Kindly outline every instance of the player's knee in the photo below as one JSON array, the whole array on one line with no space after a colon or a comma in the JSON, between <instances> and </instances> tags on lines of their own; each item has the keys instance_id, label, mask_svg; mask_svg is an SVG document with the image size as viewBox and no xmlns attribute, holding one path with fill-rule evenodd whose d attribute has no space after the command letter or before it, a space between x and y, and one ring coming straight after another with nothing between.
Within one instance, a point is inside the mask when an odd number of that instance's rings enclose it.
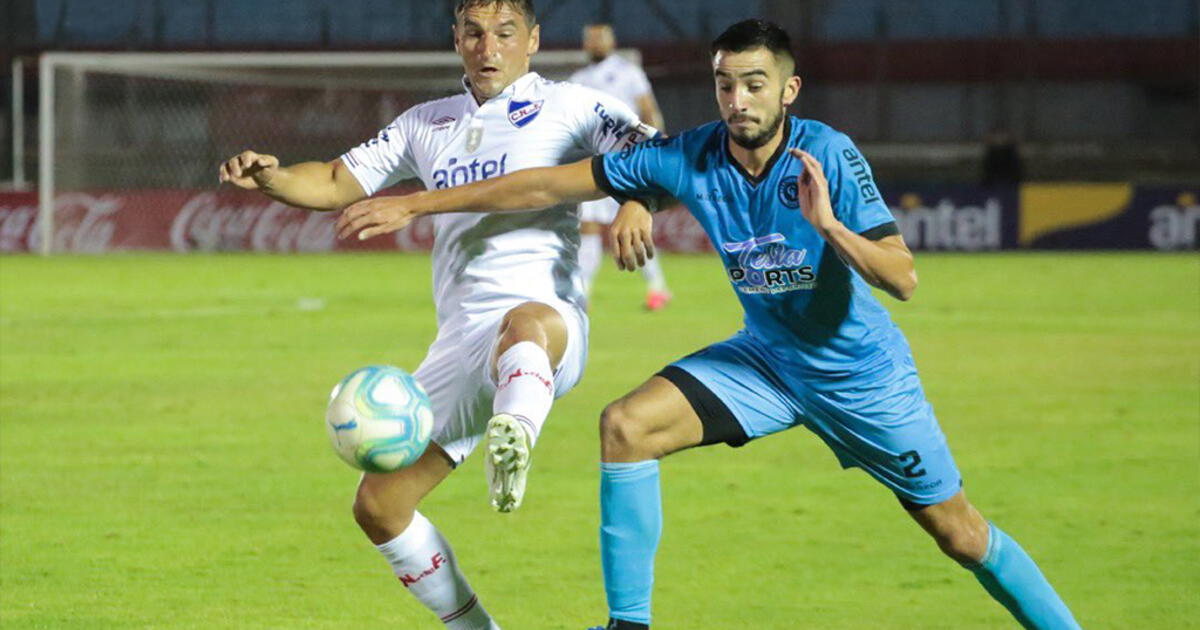
<instances>
[{"instance_id":1,"label":"player's knee","mask_svg":"<svg viewBox=\"0 0 1200 630\"><path fill-rule=\"evenodd\" d=\"M940 530L934 536L939 547L943 553L960 564L969 565L978 563L985 555L988 543L988 533L986 528L981 531L967 523L957 525Z\"/></svg>"},{"instance_id":2,"label":"player's knee","mask_svg":"<svg viewBox=\"0 0 1200 630\"><path fill-rule=\"evenodd\" d=\"M621 399L606 406L601 415L600 424L602 451L605 461L615 459L628 461L633 460L649 459L656 456L649 447L648 433L629 408L628 404Z\"/></svg>"},{"instance_id":3,"label":"player's knee","mask_svg":"<svg viewBox=\"0 0 1200 630\"><path fill-rule=\"evenodd\" d=\"M397 496L387 501L361 486L356 494L352 508L353 517L360 528L376 545L387 541L402 533L411 521L416 506Z\"/></svg>"},{"instance_id":4,"label":"player's knee","mask_svg":"<svg viewBox=\"0 0 1200 630\"><path fill-rule=\"evenodd\" d=\"M552 308L543 304L527 303L514 308L506 313L502 321L497 351L502 353L515 344L525 341L531 341L545 348L548 343L548 333L545 320L557 314Z\"/></svg>"}]
</instances>

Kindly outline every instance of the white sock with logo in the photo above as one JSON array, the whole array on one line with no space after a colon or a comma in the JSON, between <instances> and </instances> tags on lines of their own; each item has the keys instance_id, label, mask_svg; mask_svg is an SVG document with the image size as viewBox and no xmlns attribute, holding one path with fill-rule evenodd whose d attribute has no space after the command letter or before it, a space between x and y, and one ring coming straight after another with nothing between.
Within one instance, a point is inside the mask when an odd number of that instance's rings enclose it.
<instances>
[{"instance_id":1,"label":"white sock with logo","mask_svg":"<svg viewBox=\"0 0 1200 630\"><path fill-rule=\"evenodd\" d=\"M411 524L396 538L376 546L391 566L398 579L417 599L440 618L447 628L454 630L500 630L498 626L487 613L459 569L453 552L449 544L432 523L419 512L415 512Z\"/></svg>"},{"instance_id":2,"label":"white sock with logo","mask_svg":"<svg viewBox=\"0 0 1200 630\"><path fill-rule=\"evenodd\" d=\"M647 284L648 290L659 292L666 291L667 289L664 272L663 274L658 258L649 258L641 269L641 273L643 278Z\"/></svg>"},{"instance_id":3,"label":"white sock with logo","mask_svg":"<svg viewBox=\"0 0 1200 630\"><path fill-rule=\"evenodd\" d=\"M493 414L506 413L512 415L522 422L530 432L531 442L535 442L546 420L554 400L554 375L547 352L536 343L525 341L514 344L497 358L497 391L494 398Z\"/></svg>"},{"instance_id":4,"label":"white sock with logo","mask_svg":"<svg viewBox=\"0 0 1200 630\"><path fill-rule=\"evenodd\" d=\"M601 235L597 233L581 234L581 244L579 254L579 261L581 269L585 295L590 296L595 277L598 271L603 258L603 244Z\"/></svg>"}]
</instances>

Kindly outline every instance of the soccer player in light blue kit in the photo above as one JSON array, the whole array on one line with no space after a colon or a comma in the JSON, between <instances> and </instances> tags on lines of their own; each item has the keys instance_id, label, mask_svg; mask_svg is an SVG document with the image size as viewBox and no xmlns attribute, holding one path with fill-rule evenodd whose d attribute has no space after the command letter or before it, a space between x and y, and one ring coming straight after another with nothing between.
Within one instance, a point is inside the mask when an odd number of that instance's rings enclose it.
<instances>
[{"instance_id":1,"label":"soccer player in light blue kit","mask_svg":"<svg viewBox=\"0 0 1200 630\"><path fill-rule=\"evenodd\" d=\"M728 278L745 311L745 329L674 363L605 409L602 416L601 545L611 630L649 628L654 557L662 528L658 459L681 449L724 442L734 446L802 424L822 438L844 466L862 468L891 490L910 515L934 538L943 552L972 572L985 589L1027 629L1066 630L1080 627L1029 555L967 501L958 469L922 389L909 346L871 290L872 285L903 301L910 298L917 284L912 257L876 187L866 161L847 136L819 122L785 115L800 89L787 34L776 25L752 19L730 27L711 47L721 121L574 165L528 170L491 181L346 211L340 222L343 236L363 228L367 236L400 228L414 214L460 210L505 211L608 195L626 199L668 194L681 200L703 226L721 257ZM618 256L629 266L650 253L649 216L636 202L625 206L613 227Z\"/></svg>"}]
</instances>

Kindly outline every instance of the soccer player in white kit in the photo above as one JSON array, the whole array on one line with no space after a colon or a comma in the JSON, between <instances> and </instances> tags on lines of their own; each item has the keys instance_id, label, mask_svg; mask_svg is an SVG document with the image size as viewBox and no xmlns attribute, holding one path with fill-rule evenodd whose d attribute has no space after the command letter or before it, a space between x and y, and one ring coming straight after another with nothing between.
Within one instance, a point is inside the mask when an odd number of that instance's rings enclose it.
<instances>
[{"instance_id":1,"label":"soccer player in white kit","mask_svg":"<svg viewBox=\"0 0 1200 630\"><path fill-rule=\"evenodd\" d=\"M503 512L517 508L522 500L530 452L555 398L568 392L581 377L587 349L587 320L578 263L578 215L574 204L543 211L496 215L461 213L437 217L432 262L438 334L415 375L429 393L436 420L430 447L414 465L394 473L362 475L353 509L357 523L388 561L402 584L452 630L485 630L499 627L483 608L461 572L448 542L416 508L419 502L471 453L486 434L488 483L493 507ZM403 179L419 178L428 190L452 187L527 168L557 165L628 146L656 133L616 98L575 84L548 82L529 70L530 57L539 49L539 32L531 0L457 0L454 39L465 68L465 93L413 106L373 138L332 161L280 166L277 157L246 151L221 165L220 179L306 209L335 210L356 203Z\"/></svg>"},{"instance_id":2,"label":"soccer player in white kit","mask_svg":"<svg viewBox=\"0 0 1200 630\"><path fill-rule=\"evenodd\" d=\"M636 112L642 120L659 130L665 130L661 113L647 77L641 67L614 53L617 44L610 24L590 24L583 28L583 48L593 62L572 75L569 81L593 88L618 98ZM585 293L589 293L603 256L601 233L603 227L613 222L619 208L618 202L610 197L580 204L581 232L580 262L585 283ZM662 308L672 299L661 266L656 258L649 258L640 270L647 285L646 307L653 312Z\"/></svg>"}]
</instances>

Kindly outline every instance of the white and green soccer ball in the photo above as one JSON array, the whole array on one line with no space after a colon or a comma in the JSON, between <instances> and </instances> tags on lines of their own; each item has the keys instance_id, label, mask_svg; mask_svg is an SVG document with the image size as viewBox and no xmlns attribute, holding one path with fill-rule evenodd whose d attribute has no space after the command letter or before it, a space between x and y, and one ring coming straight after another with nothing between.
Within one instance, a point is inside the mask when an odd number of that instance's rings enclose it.
<instances>
[{"instance_id":1,"label":"white and green soccer ball","mask_svg":"<svg viewBox=\"0 0 1200 630\"><path fill-rule=\"evenodd\" d=\"M411 374L392 366L368 366L354 371L339 382L332 390L326 416L326 426L333 448L340 458L353 467L367 472L382 473L397 471L416 462L424 452L429 442L434 423L430 401L424 389Z\"/></svg>"}]
</instances>

